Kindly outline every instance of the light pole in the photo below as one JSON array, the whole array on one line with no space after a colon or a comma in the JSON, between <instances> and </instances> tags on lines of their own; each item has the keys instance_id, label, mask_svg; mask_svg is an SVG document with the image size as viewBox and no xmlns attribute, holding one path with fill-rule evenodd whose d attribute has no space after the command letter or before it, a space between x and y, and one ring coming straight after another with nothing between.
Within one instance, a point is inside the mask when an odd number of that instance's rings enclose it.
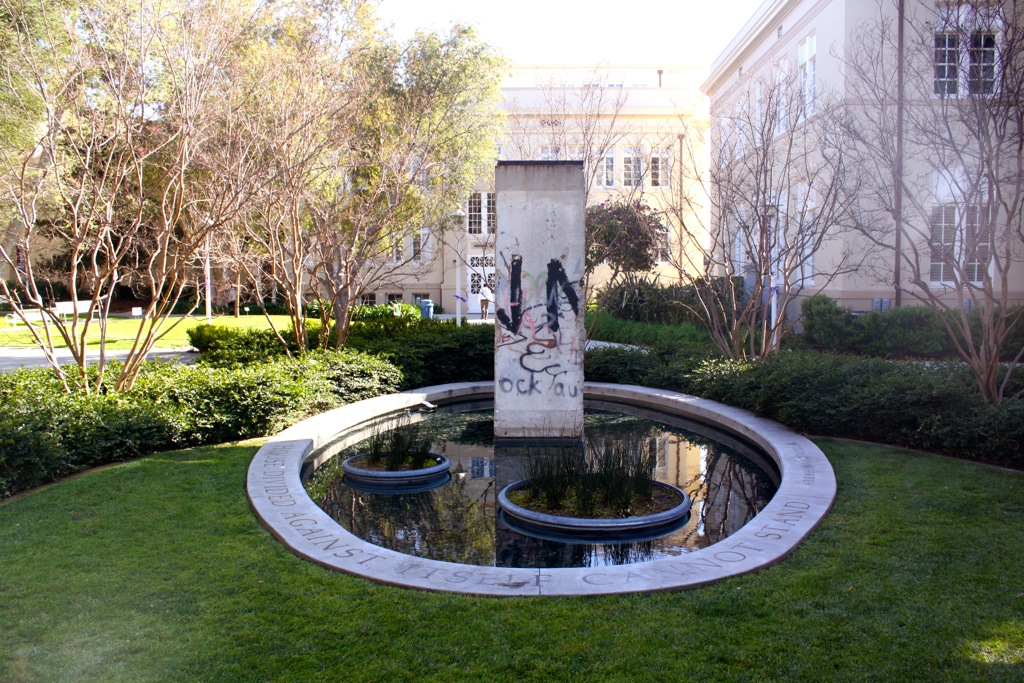
<instances>
[{"instance_id":1,"label":"light pole","mask_svg":"<svg viewBox=\"0 0 1024 683\"><path fill-rule=\"evenodd\" d=\"M210 234L208 230L205 239L205 253L204 268L205 290L205 307L206 321L207 325L212 325L212 308L211 304L212 288L210 264Z\"/></svg>"},{"instance_id":2,"label":"light pole","mask_svg":"<svg viewBox=\"0 0 1024 683\"><path fill-rule=\"evenodd\" d=\"M466 215L459 204L452 214L456 227L456 251L457 255L456 266L456 276L455 307L456 326L461 328L462 308L462 297L461 293L462 281L462 258L461 243L463 234L465 231L465 219Z\"/></svg>"}]
</instances>

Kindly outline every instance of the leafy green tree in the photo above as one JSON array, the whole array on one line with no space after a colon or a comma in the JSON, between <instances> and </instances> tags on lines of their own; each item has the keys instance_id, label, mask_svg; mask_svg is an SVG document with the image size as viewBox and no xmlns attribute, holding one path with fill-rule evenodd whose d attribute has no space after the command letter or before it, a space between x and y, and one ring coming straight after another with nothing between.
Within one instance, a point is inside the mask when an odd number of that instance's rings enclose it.
<instances>
[{"instance_id":1,"label":"leafy green tree","mask_svg":"<svg viewBox=\"0 0 1024 683\"><path fill-rule=\"evenodd\" d=\"M412 246L419 238L421 249L425 226L431 226L434 240L446 228L452 206L458 206L490 162L501 119L498 104L503 61L467 27L456 25L445 35L420 32L406 46L379 39L360 52L349 85L359 97L359 110L347 121L345 144L334 151L334 165L304 197L314 230L315 261L312 284L319 296L332 301L339 346L347 337L351 309L363 291L414 277L429 265Z\"/></svg>"},{"instance_id":2,"label":"leafy green tree","mask_svg":"<svg viewBox=\"0 0 1024 683\"><path fill-rule=\"evenodd\" d=\"M622 273L650 271L655 267L667 231L658 212L638 200L631 201L615 200L588 207L585 214L586 236L586 251L585 270L588 276L600 265L605 264L613 270L607 284L614 284Z\"/></svg>"}]
</instances>

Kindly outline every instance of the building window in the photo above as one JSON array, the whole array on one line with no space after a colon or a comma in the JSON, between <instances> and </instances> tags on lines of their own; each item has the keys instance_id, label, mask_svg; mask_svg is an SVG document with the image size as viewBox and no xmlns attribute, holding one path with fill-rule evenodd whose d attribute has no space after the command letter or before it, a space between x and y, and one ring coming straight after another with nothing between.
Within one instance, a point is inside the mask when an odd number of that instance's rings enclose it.
<instances>
[{"instance_id":1,"label":"building window","mask_svg":"<svg viewBox=\"0 0 1024 683\"><path fill-rule=\"evenodd\" d=\"M948 33L935 33L934 67L934 93L940 96L957 95L958 89L959 67L959 56L958 38L956 34Z\"/></svg>"},{"instance_id":2,"label":"building window","mask_svg":"<svg viewBox=\"0 0 1024 683\"><path fill-rule=\"evenodd\" d=\"M671 249L669 231L666 227L662 227L658 229L658 238L655 256L657 262L662 263L667 263L671 261Z\"/></svg>"},{"instance_id":3,"label":"building window","mask_svg":"<svg viewBox=\"0 0 1024 683\"><path fill-rule=\"evenodd\" d=\"M491 478L495 477L495 461L492 459L478 458L471 458L470 479L487 478Z\"/></svg>"},{"instance_id":4,"label":"building window","mask_svg":"<svg viewBox=\"0 0 1024 683\"><path fill-rule=\"evenodd\" d=\"M780 134L786 131L789 127L790 122L792 86L790 74L790 62L786 59L782 59L776 65L775 80L774 111L769 114L775 116L775 134Z\"/></svg>"},{"instance_id":5,"label":"building window","mask_svg":"<svg viewBox=\"0 0 1024 683\"><path fill-rule=\"evenodd\" d=\"M424 228L412 236L412 261L419 262L429 258L429 230Z\"/></svg>"},{"instance_id":6,"label":"building window","mask_svg":"<svg viewBox=\"0 0 1024 683\"><path fill-rule=\"evenodd\" d=\"M800 78L800 87L802 96L803 114L807 116L814 114L816 110L816 36L812 34L801 41L798 47L798 67Z\"/></svg>"},{"instance_id":7,"label":"building window","mask_svg":"<svg viewBox=\"0 0 1024 683\"><path fill-rule=\"evenodd\" d=\"M965 226L965 279L974 282L979 282L983 280L989 264L991 251L990 246L991 236L989 211L987 206L967 206Z\"/></svg>"},{"instance_id":8,"label":"building window","mask_svg":"<svg viewBox=\"0 0 1024 683\"><path fill-rule=\"evenodd\" d=\"M419 292L421 293L412 293L412 299L414 303L418 304L424 300L428 300L431 298L429 293Z\"/></svg>"},{"instance_id":9,"label":"building window","mask_svg":"<svg viewBox=\"0 0 1024 683\"><path fill-rule=\"evenodd\" d=\"M547 161L558 160L560 157L560 146L541 146L540 151L540 160Z\"/></svg>"},{"instance_id":10,"label":"building window","mask_svg":"<svg viewBox=\"0 0 1024 683\"><path fill-rule=\"evenodd\" d=\"M638 187L642 185L642 172L643 170L641 154L639 148L628 148L624 150L623 165L623 185L627 187Z\"/></svg>"},{"instance_id":11,"label":"building window","mask_svg":"<svg viewBox=\"0 0 1024 683\"><path fill-rule=\"evenodd\" d=\"M981 281L987 269L990 254L988 221L989 213L987 207L976 205L961 207L956 204L944 204L933 207L931 219L930 263L930 281L936 283L954 282L957 278L957 270L962 267L962 278L967 281ZM963 231L958 228L962 221Z\"/></svg>"},{"instance_id":12,"label":"building window","mask_svg":"<svg viewBox=\"0 0 1024 683\"><path fill-rule=\"evenodd\" d=\"M394 236L391 246L391 259L393 263L400 263L404 261L404 241L400 238Z\"/></svg>"},{"instance_id":13,"label":"building window","mask_svg":"<svg viewBox=\"0 0 1024 683\"><path fill-rule=\"evenodd\" d=\"M494 234L496 227L496 193L472 193L468 203L468 213L467 232L472 235Z\"/></svg>"},{"instance_id":14,"label":"building window","mask_svg":"<svg viewBox=\"0 0 1024 683\"><path fill-rule=\"evenodd\" d=\"M986 96L995 94L998 87L998 36L1003 27L1003 20L998 9L988 3L938 3L935 13L934 54L934 94L938 97L976 95Z\"/></svg>"},{"instance_id":15,"label":"building window","mask_svg":"<svg viewBox=\"0 0 1024 683\"><path fill-rule=\"evenodd\" d=\"M611 148L599 162L597 177L597 184L602 187L614 187L615 183L615 151Z\"/></svg>"},{"instance_id":16,"label":"building window","mask_svg":"<svg viewBox=\"0 0 1024 683\"><path fill-rule=\"evenodd\" d=\"M650 163L650 185L653 187L670 187L670 158L668 150L656 150L652 152Z\"/></svg>"},{"instance_id":17,"label":"building window","mask_svg":"<svg viewBox=\"0 0 1024 683\"><path fill-rule=\"evenodd\" d=\"M818 243L817 224L813 215L808 214L804 216L800 226L801 256L799 267L799 284L812 287L815 283L815 259Z\"/></svg>"},{"instance_id":18,"label":"building window","mask_svg":"<svg viewBox=\"0 0 1024 683\"><path fill-rule=\"evenodd\" d=\"M403 295L400 293L387 293L386 298L387 304L391 305L403 302Z\"/></svg>"},{"instance_id":19,"label":"building window","mask_svg":"<svg viewBox=\"0 0 1024 683\"><path fill-rule=\"evenodd\" d=\"M804 286L814 286L815 258L819 244L818 223L817 219L815 193L804 183L798 183L796 187L796 202L799 213L796 217L799 225L799 232L798 236L800 253L800 258L798 272L798 283Z\"/></svg>"},{"instance_id":20,"label":"building window","mask_svg":"<svg viewBox=\"0 0 1024 683\"><path fill-rule=\"evenodd\" d=\"M376 293L371 293L369 294L364 294L359 297L359 305L368 306L376 306Z\"/></svg>"},{"instance_id":21,"label":"building window","mask_svg":"<svg viewBox=\"0 0 1024 683\"><path fill-rule=\"evenodd\" d=\"M971 44L969 54L969 60L970 66L968 84L968 90L970 94L983 95L990 95L995 92L996 72L996 37L994 33L976 32L971 35Z\"/></svg>"}]
</instances>

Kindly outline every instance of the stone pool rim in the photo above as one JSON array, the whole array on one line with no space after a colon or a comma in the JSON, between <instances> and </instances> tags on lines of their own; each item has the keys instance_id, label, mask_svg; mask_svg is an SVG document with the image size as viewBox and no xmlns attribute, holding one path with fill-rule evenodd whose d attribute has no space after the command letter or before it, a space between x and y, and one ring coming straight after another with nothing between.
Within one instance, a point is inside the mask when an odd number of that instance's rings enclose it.
<instances>
[{"instance_id":1,"label":"stone pool rim","mask_svg":"<svg viewBox=\"0 0 1024 683\"><path fill-rule=\"evenodd\" d=\"M781 479L778 490L762 511L735 533L714 545L677 556L618 566L562 568L507 568L466 565L414 557L376 546L349 533L313 502L302 485L301 471L313 452L327 440L348 428L386 414L416 408L425 403L436 405L487 398L494 392L494 382L471 382L442 385L367 399L307 419L277 434L256 452L247 473L247 491L253 511L270 532L296 555L325 567L391 585L432 591L493 596L539 596L598 595L683 590L766 568L790 555L826 516L836 498L836 477L826 457L810 440L777 423L736 408L681 393L630 385L584 383L585 398L637 405L707 423L742 438L764 451L777 464Z\"/></svg>"}]
</instances>

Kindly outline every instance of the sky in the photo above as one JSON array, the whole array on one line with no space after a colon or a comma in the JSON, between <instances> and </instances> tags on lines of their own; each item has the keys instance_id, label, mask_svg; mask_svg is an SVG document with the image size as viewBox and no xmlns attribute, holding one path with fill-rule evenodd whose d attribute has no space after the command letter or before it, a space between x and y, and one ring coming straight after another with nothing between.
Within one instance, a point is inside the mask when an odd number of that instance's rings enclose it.
<instances>
[{"instance_id":1,"label":"sky","mask_svg":"<svg viewBox=\"0 0 1024 683\"><path fill-rule=\"evenodd\" d=\"M395 38L406 39L418 28L442 31L455 21L476 26L481 37L518 65L541 65L562 64L592 66L709 66L761 4L763 0L648 0L644 1L520 0L381 0L378 13L384 26L393 24Z\"/></svg>"}]
</instances>

